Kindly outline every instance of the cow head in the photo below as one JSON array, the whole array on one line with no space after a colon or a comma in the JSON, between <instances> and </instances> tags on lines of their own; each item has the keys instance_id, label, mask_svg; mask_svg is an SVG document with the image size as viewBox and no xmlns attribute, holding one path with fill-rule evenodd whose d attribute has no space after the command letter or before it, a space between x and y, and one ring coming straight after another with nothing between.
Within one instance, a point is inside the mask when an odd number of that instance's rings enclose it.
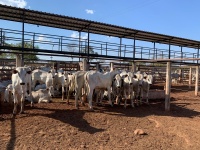
<instances>
[{"instance_id":1,"label":"cow head","mask_svg":"<svg viewBox=\"0 0 200 150\"><path fill-rule=\"evenodd\" d=\"M31 74L31 72L30 68L26 67L17 67L14 71L13 69L13 74L14 74L18 75L20 85L25 85L26 80L26 76L30 74Z\"/></svg>"},{"instance_id":2,"label":"cow head","mask_svg":"<svg viewBox=\"0 0 200 150\"><path fill-rule=\"evenodd\" d=\"M120 75L118 74L116 74L113 80L114 83L113 83L115 87L120 88L121 88L122 84L122 79Z\"/></svg>"}]
</instances>

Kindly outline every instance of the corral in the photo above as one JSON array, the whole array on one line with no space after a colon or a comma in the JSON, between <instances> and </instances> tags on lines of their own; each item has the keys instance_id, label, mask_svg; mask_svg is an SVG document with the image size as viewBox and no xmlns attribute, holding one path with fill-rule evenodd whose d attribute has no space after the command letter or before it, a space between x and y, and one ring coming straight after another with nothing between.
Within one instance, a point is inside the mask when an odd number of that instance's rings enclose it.
<instances>
[{"instance_id":1,"label":"corral","mask_svg":"<svg viewBox=\"0 0 200 150\"><path fill-rule=\"evenodd\" d=\"M150 99L150 105L144 104L135 108L119 106L110 107L105 100L103 106L94 106L94 112L89 111L87 107L81 106L79 110L74 109L74 97L71 97L69 105L64 101L59 98L54 98L52 103L44 104L36 104L32 109L29 103L26 103L25 110L26 114L17 115L15 119L11 116L13 105L1 102L0 131L0 148L3 149L107 149L199 149L199 114L200 110L198 92L199 79L198 74L199 70L198 66L199 54L199 42L180 38L156 34L113 26L66 17L67 22L69 18L68 24L64 25L61 20L62 16L54 15L31 11L27 11L10 7L0 6L0 11L2 19L14 19L14 21L22 21L22 31L1 29L1 43L0 47L2 53L7 53L9 48L23 61L9 60L1 60L1 80L9 79L9 71L17 66L24 65L30 66L34 68L42 64L49 64L57 69L61 67L65 70L75 71L80 70L79 61L68 62L54 61L42 61L38 62L34 61L29 64L23 59L23 54L28 54L33 50L38 52L39 55L58 56L78 58L86 58L88 62L87 70L98 70L100 64L103 69L104 62L89 62L90 57L99 59L97 60L109 60L109 63L105 65L105 69L114 61L114 66L121 69L144 71L156 75L156 82L152 88L154 94ZM24 23L41 23L41 25L50 26L87 32L89 37L90 33L101 34L106 34L110 36L116 36L120 38L120 44L106 42L96 41L89 38L83 42L79 39L68 39L68 37L51 35L43 35L54 42L45 41L41 42L36 40L40 33L24 32ZM179 84L171 84L171 78L170 74L179 68L182 75ZM137 47L135 43L136 40L143 40L153 42L153 48ZM6 40L11 41L22 41L22 44L20 48L8 46L4 43L5 34L7 36ZM169 44L169 50L164 50L155 47L155 43L160 43ZM122 38L128 38L133 39L133 46L122 44ZM53 24L42 22L42 18L49 16L56 20ZM185 46L191 48L197 49L196 53L186 53L181 49ZM22 12L26 16L19 19L9 15L10 9L20 16ZM78 47L79 52L70 52L63 48L67 45L73 47ZM50 48L42 49L38 49L34 47L35 44L39 44L50 45ZM196 68L196 80L194 85L192 82L192 69ZM80 21L85 25L82 26L72 26L69 22L73 20L76 23ZM25 48L23 44L24 41L28 42L32 42L33 48ZM179 51L173 51L170 46L174 44L181 47ZM89 46L98 51L98 55L89 53ZM41 19L34 22L32 13L36 15L41 15ZM161 90L161 98L155 97L155 92ZM76 44L70 45L70 40L74 40ZM136 129L140 129L144 132L136 133ZM96 30L97 25L101 30ZM17 52L14 50L22 50ZM108 54L111 50L112 54ZM22 53L22 58L19 57Z\"/></svg>"},{"instance_id":2,"label":"corral","mask_svg":"<svg viewBox=\"0 0 200 150\"><path fill-rule=\"evenodd\" d=\"M0 149L79 149L124 149L128 150L135 149L170 149L174 150L179 149L199 149L200 127L199 123L200 111L200 106L199 97L194 96L193 91L183 92L182 91L176 92L177 91L171 93L171 108L170 112L164 111L164 100L150 100L150 105L143 105L134 109L128 106L126 110L121 106L115 106L112 108L106 104L103 106L95 106L95 111L93 112L88 111L88 107L82 107L78 110L74 109L74 101L72 98L69 105L59 99L54 99L53 103L45 104L36 104L34 108L30 108L30 104L26 104L26 113L16 117L16 119L12 119L11 114L13 107L8 105L4 106L2 111L0 125L0 137L1 135L0 145ZM134 132L137 129L141 129L146 133L143 135L135 135Z\"/></svg>"}]
</instances>

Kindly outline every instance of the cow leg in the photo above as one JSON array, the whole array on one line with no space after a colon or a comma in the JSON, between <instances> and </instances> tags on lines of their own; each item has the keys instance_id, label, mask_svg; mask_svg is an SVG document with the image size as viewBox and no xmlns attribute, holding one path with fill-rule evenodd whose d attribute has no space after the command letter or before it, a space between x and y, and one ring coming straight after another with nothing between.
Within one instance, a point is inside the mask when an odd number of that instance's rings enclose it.
<instances>
[{"instance_id":1,"label":"cow leg","mask_svg":"<svg viewBox=\"0 0 200 150\"><path fill-rule=\"evenodd\" d=\"M80 89L79 91L75 89L75 108L78 109L78 100L80 93L80 91L79 93Z\"/></svg>"},{"instance_id":2,"label":"cow leg","mask_svg":"<svg viewBox=\"0 0 200 150\"><path fill-rule=\"evenodd\" d=\"M62 100L64 100L64 95L65 89L64 91L64 86L62 86Z\"/></svg>"},{"instance_id":3,"label":"cow leg","mask_svg":"<svg viewBox=\"0 0 200 150\"><path fill-rule=\"evenodd\" d=\"M139 93L140 97L139 95L140 98L139 103L142 104L143 96L143 90L144 92L143 88L140 88L140 95Z\"/></svg>"},{"instance_id":4,"label":"cow leg","mask_svg":"<svg viewBox=\"0 0 200 150\"><path fill-rule=\"evenodd\" d=\"M131 91L130 98L132 108L136 107L134 105L133 99L134 101L134 97Z\"/></svg>"},{"instance_id":5,"label":"cow leg","mask_svg":"<svg viewBox=\"0 0 200 150\"><path fill-rule=\"evenodd\" d=\"M20 114L23 114L24 112L24 101L25 97L23 93L21 96L21 107Z\"/></svg>"},{"instance_id":6,"label":"cow leg","mask_svg":"<svg viewBox=\"0 0 200 150\"><path fill-rule=\"evenodd\" d=\"M14 107L13 112L13 116L15 116L17 112L18 98L18 93L17 95L15 91L13 91L13 96L14 100L13 98L14 102Z\"/></svg>"},{"instance_id":7,"label":"cow leg","mask_svg":"<svg viewBox=\"0 0 200 150\"><path fill-rule=\"evenodd\" d=\"M149 90L147 90L146 93L146 102L148 105L149 101L148 98Z\"/></svg>"},{"instance_id":8,"label":"cow leg","mask_svg":"<svg viewBox=\"0 0 200 150\"><path fill-rule=\"evenodd\" d=\"M71 93L69 89L66 93L67 93L67 104L69 104L69 97Z\"/></svg>"},{"instance_id":9,"label":"cow leg","mask_svg":"<svg viewBox=\"0 0 200 150\"><path fill-rule=\"evenodd\" d=\"M107 87L108 93L109 103L112 108L113 106L113 104L111 100L111 91L110 87Z\"/></svg>"},{"instance_id":10,"label":"cow leg","mask_svg":"<svg viewBox=\"0 0 200 150\"><path fill-rule=\"evenodd\" d=\"M89 104L88 105L90 110L93 110L92 104L92 100L93 90L93 88L89 93L87 97L88 97L88 102Z\"/></svg>"},{"instance_id":11,"label":"cow leg","mask_svg":"<svg viewBox=\"0 0 200 150\"><path fill-rule=\"evenodd\" d=\"M69 93L68 95L69 91L68 87L66 87L66 92L67 104L69 104L69 100L68 97Z\"/></svg>"},{"instance_id":12,"label":"cow leg","mask_svg":"<svg viewBox=\"0 0 200 150\"><path fill-rule=\"evenodd\" d=\"M125 89L124 91L124 98L125 96L124 108L126 108L127 102L127 94Z\"/></svg>"}]
</instances>

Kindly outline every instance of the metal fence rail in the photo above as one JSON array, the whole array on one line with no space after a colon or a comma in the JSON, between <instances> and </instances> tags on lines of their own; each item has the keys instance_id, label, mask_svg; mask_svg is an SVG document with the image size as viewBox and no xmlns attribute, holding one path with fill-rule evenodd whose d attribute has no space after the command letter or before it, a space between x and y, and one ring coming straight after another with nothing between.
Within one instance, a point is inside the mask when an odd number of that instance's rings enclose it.
<instances>
[{"instance_id":1,"label":"metal fence rail","mask_svg":"<svg viewBox=\"0 0 200 150\"><path fill-rule=\"evenodd\" d=\"M190 52L183 52L180 50L175 50L161 49L141 46L137 46L125 44L112 43L108 42L99 41L91 39L87 39L75 38L57 35L44 34L44 33L25 32L14 30L0 28L0 44L1 48L5 46L12 47L16 44L18 44L19 48L23 48L23 43L31 44L32 48L30 49L35 50L39 48L43 50L44 53L45 49L48 53L54 52L53 51L58 53L63 52L70 52L70 55L76 54L85 54L85 56L89 56L89 55L93 54L93 58L95 56L112 57L122 59L126 58L133 59L152 59L157 60L171 58L197 58L199 54ZM197 64L197 60L193 60L192 62ZM21 40L24 39L24 41ZM89 50L92 49L92 51Z\"/></svg>"}]
</instances>

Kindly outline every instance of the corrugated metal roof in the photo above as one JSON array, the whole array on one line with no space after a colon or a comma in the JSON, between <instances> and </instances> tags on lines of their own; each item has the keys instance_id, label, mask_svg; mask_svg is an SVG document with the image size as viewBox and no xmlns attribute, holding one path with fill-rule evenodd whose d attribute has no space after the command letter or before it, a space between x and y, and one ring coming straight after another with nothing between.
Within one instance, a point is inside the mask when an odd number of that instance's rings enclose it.
<instances>
[{"instance_id":1,"label":"corrugated metal roof","mask_svg":"<svg viewBox=\"0 0 200 150\"><path fill-rule=\"evenodd\" d=\"M92 33L118 37L124 38L133 39L144 41L154 42L158 43L169 44L173 45L198 49L200 44L200 41L192 40L178 37L161 34L133 29L114 25L103 23L87 20L76 18L60 15L49 13L36 11L25 9L8 6L2 5L0 5L0 19L22 22L24 21L26 23L46 26L65 29L79 31L84 32L88 32Z\"/></svg>"}]
</instances>

